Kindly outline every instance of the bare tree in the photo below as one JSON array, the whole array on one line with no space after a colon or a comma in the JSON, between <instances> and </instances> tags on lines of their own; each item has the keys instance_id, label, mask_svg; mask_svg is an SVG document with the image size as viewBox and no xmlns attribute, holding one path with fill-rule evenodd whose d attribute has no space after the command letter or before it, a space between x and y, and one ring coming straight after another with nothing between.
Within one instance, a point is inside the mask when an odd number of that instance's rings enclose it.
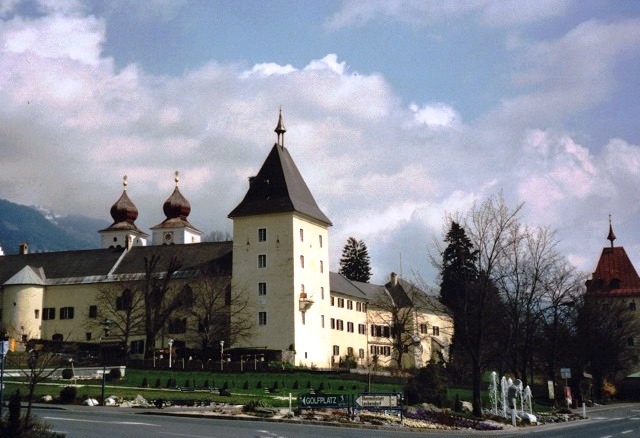
<instances>
[{"instance_id":1,"label":"bare tree","mask_svg":"<svg viewBox=\"0 0 640 438\"><path fill-rule=\"evenodd\" d=\"M144 325L146 339L145 354L148 358L153 355L157 335L163 328L173 313L184 305L184 299L172 283L173 276L183 266L176 256L171 257L163 269L158 266L161 257L154 254L150 258L144 257L144 279L142 283L142 293L144 301L144 314L145 318Z\"/></svg>"},{"instance_id":2,"label":"bare tree","mask_svg":"<svg viewBox=\"0 0 640 438\"><path fill-rule=\"evenodd\" d=\"M249 304L244 294L231 288L231 272L216 270L200 271L193 281L189 283L192 294L191 301L184 311L192 320L195 324L189 324L188 334L189 338L199 343L205 356L211 352L220 340L224 340L232 345L240 341L247 339L252 335L255 325L255 321L249 308Z\"/></svg>"},{"instance_id":3,"label":"bare tree","mask_svg":"<svg viewBox=\"0 0 640 438\"><path fill-rule=\"evenodd\" d=\"M501 324L504 314L501 301L495 285L494 277L509 245L509 231L518 220L522 205L512 209L507 206L502 196L498 195L489 198L480 204L475 204L468 213L461 217L461 224L466 231L473 246L478 275L476 280L464 281L461 304L462 314L457 320L461 326L455 327L457 339L471 363L473 397L472 395L473 415L481 416L481 398L482 374L495 360L501 353L504 344L500 342Z\"/></svg>"},{"instance_id":4,"label":"bare tree","mask_svg":"<svg viewBox=\"0 0 640 438\"><path fill-rule=\"evenodd\" d=\"M420 324L426 324L427 320L424 315L430 314L447 316L444 307L433 297L428 295L415 285L397 278L393 273L391 280L370 302L369 307L374 314L374 321L385 327L389 327L388 333L392 344L392 357L397 368L402 368L404 355L413 350L421 353L423 342L430 339L434 334L424 330L420 330ZM443 336L451 334L452 326L444 326L449 319L442 319L443 325L438 327Z\"/></svg>"},{"instance_id":5,"label":"bare tree","mask_svg":"<svg viewBox=\"0 0 640 438\"><path fill-rule=\"evenodd\" d=\"M111 320L110 336L118 339L124 352L129 353L130 340L133 335L145 334L145 309L144 296L142 288L143 283L139 281L125 281L121 283L106 284L99 287L96 299L96 315L85 322L87 326L94 329L102 329L104 318Z\"/></svg>"},{"instance_id":6,"label":"bare tree","mask_svg":"<svg viewBox=\"0 0 640 438\"><path fill-rule=\"evenodd\" d=\"M204 242L219 242L230 241L232 240L232 236L228 231L214 230L205 236L202 240Z\"/></svg>"}]
</instances>

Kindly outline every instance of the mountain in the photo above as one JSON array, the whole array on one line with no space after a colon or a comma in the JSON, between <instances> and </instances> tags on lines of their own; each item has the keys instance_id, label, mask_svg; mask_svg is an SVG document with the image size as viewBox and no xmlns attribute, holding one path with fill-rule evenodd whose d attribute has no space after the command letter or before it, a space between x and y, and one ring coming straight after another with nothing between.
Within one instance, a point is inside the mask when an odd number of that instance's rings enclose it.
<instances>
[{"instance_id":1,"label":"mountain","mask_svg":"<svg viewBox=\"0 0 640 438\"><path fill-rule=\"evenodd\" d=\"M20 243L25 242L29 245L29 252L73 250L71 249L88 249L100 247L100 237L97 231L107 227L109 223L103 220L94 219L78 215L62 216L56 215L51 212L10 202L6 200L0 199L0 245L5 254L18 254Z\"/></svg>"}]
</instances>

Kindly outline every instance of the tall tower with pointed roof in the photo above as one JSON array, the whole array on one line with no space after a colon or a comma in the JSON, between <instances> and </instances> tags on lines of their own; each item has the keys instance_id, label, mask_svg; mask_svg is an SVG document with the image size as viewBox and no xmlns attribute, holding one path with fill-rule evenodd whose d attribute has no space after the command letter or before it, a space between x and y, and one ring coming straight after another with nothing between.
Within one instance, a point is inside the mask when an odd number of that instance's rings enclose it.
<instances>
[{"instance_id":1,"label":"tall tower with pointed roof","mask_svg":"<svg viewBox=\"0 0 640 438\"><path fill-rule=\"evenodd\" d=\"M255 335L238 346L279 350L283 352L283 359L294 361L298 365L328 366L332 351L329 323L330 288L329 280L328 228L332 223L318 206L289 152L284 146L284 124L281 111L276 129L277 140L256 176L249 179L249 188L244 198L227 216L233 220L233 287L236 293L246 296L255 314Z\"/></svg>"},{"instance_id":2,"label":"tall tower with pointed roof","mask_svg":"<svg viewBox=\"0 0 640 438\"><path fill-rule=\"evenodd\" d=\"M135 224L138 214L138 210L127 194L127 175L123 176L123 191L121 196L113 205L110 210L110 213L114 222L109 227L99 231L101 235L101 244L102 248L118 248L136 246L146 246L148 235L140 230Z\"/></svg>"},{"instance_id":3,"label":"tall tower with pointed roof","mask_svg":"<svg viewBox=\"0 0 640 438\"><path fill-rule=\"evenodd\" d=\"M151 228L153 245L182 244L199 243L203 233L192 225L187 219L191 211L191 206L187 199L183 196L178 187L180 179L178 170L175 173L175 188L173 192L163 205L163 209L166 219L161 223Z\"/></svg>"}]
</instances>

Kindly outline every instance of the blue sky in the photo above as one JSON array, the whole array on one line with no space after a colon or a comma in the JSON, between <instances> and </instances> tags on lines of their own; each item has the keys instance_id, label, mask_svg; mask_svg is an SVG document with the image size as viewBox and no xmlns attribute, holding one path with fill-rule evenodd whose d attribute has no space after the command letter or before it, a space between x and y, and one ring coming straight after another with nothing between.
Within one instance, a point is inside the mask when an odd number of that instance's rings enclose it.
<instances>
[{"instance_id":1,"label":"blue sky","mask_svg":"<svg viewBox=\"0 0 640 438\"><path fill-rule=\"evenodd\" d=\"M392 270L437 281L426 257L434 239L441 235L444 217L501 191L512 206L525 202L524 219L529 225L556 228L563 253L580 268L591 272L605 240L610 212L619 241L637 265L640 261L640 132L637 128L640 111L640 3L566 0L370 1L104 1L2 0L0 6L0 198L108 219L108 209L120 194L122 175L129 176L129 194L140 210L138 225L146 229L162 221L162 204L171 191L174 169L181 172L181 189L192 205L191 222L204 231L232 229L226 216L246 192L248 177L257 171L273 142L278 108L282 106L287 130L286 143L317 200L334 224L331 232L332 268L336 270L341 248L349 235L364 240L370 248L375 281L383 281Z\"/></svg>"}]
</instances>

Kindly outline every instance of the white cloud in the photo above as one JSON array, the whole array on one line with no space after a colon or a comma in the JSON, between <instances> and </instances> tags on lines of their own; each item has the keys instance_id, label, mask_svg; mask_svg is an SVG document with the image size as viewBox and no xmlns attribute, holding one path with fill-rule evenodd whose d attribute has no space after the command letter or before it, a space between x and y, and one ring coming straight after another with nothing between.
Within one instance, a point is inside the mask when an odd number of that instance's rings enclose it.
<instances>
[{"instance_id":1,"label":"white cloud","mask_svg":"<svg viewBox=\"0 0 640 438\"><path fill-rule=\"evenodd\" d=\"M414 103L412 103L409 108L414 114L414 122L418 125L425 125L431 128L451 128L457 126L460 122L460 115L449 105L442 103L426 104L421 107Z\"/></svg>"},{"instance_id":2,"label":"white cloud","mask_svg":"<svg viewBox=\"0 0 640 438\"><path fill-rule=\"evenodd\" d=\"M284 75L298 70L289 64L282 66L278 64L274 63L261 63L253 66L251 70L245 71L240 75L241 78L246 79L256 75L261 76Z\"/></svg>"}]
</instances>

